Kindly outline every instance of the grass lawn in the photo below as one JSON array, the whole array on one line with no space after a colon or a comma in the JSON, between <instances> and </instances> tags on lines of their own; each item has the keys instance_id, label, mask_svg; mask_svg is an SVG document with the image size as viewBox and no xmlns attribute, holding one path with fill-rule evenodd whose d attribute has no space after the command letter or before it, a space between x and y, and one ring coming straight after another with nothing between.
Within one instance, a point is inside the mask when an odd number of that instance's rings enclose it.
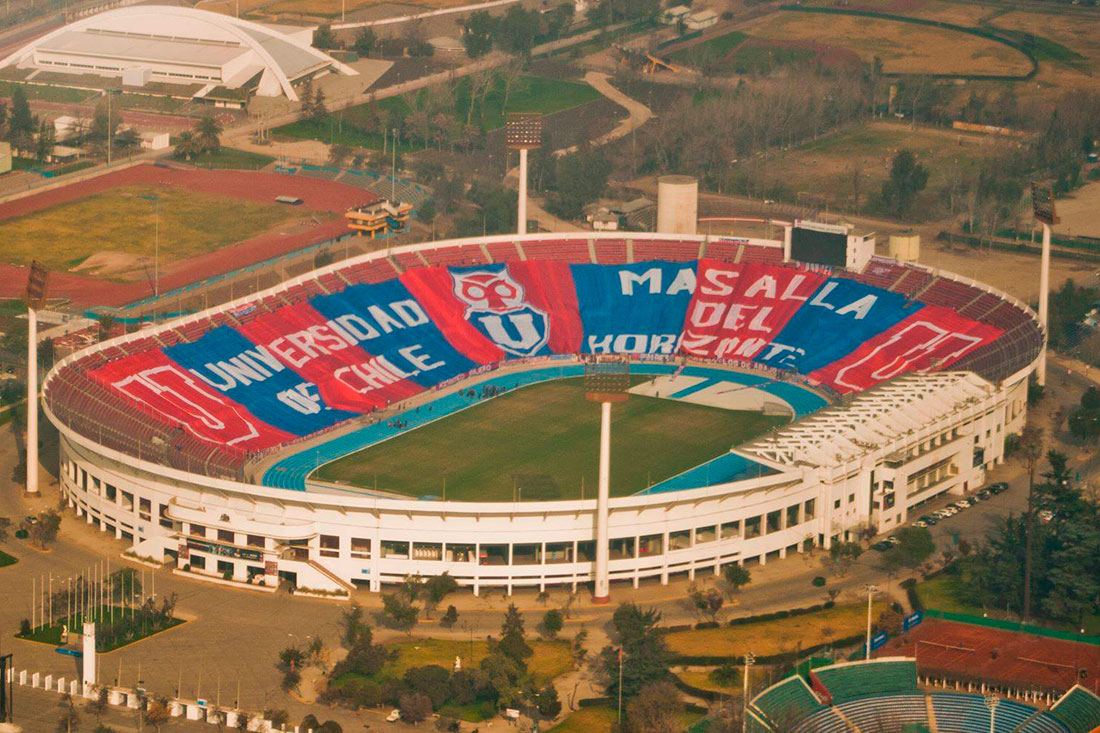
<instances>
[{"instance_id":1,"label":"grass lawn","mask_svg":"<svg viewBox=\"0 0 1100 733\"><path fill-rule=\"evenodd\" d=\"M483 640L466 641L447 639L412 638L385 644L387 649L399 651L397 659L384 667L379 676L400 679L409 668L435 664L450 670L456 657L461 657L464 668L477 667L488 652L488 643ZM564 640L556 641L528 640L535 654L527 660L529 670L534 676L536 685L540 686L570 670L572 665L569 642Z\"/></svg>"},{"instance_id":2,"label":"grass lawn","mask_svg":"<svg viewBox=\"0 0 1100 733\"><path fill-rule=\"evenodd\" d=\"M579 709L571 713L558 725L548 729L547 733L599 733L611 730L617 719L617 712L615 708L608 706L594 706ZM680 730L688 730L698 723L704 716L699 713L685 711L680 716Z\"/></svg>"},{"instance_id":3,"label":"grass lawn","mask_svg":"<svg viewBox=\"0 0 1100 733\"><path fill-rule=\"evenodd\" d=\"M474 723L490 719L496 716L498 711L496 705L490 701L482 701L466 705L444 704L438 712L443 716Z\"/></svg>"},{"instance_id":4,"label":"grass lawn","mask_svg":"<svg viewBox=\"0 0 1100 733\"><path fill-rule=\"evenodd\" d=\"M73 614L72 616L58 619L56 625L39 627L27 635L17 634L18 638L59 646L61 645L62 625L67 625L70 633L76 633L82 628L83 620L83 614ZM116 642L106 646L102 646L105 641L101 638L97 638L98 651L104 653L126 646L140 640L168 630L185 622L181 619L173 618L165 627L160 629L136 628L132 637L127 639L119 638ZM130 610L115 606L114 612L123 615ZM108 613L105 606L104 615Z\"/></svg>"},{"instance_id":5,"label":"grass lawn","mask_svg":"<svg viewBox=\"0 0 1100 733\"><path fill-rule=\"evenodd\" d=\"M301 120L276 128L274 134L299 139L312 139L330 143L339 143L371 149L382 149L385 120L392 114L409 115L426 104L425 91L356 106L329 114L318 120ZM509 91L506 109L504 105L504 89L501 82L475 103L470 123L492 131L504 126L505 112L538 112L549 114L569 109L600 99L601 95L587 83L528 75L519 78ZM449 113L455 119L465 125L470 105L470 80L464 78L455 83L453 90L453 106ZM400 139L399 146L404 152L420 150L424 141L417 139Z\"/></svg>"},{"instance_id":6,"label":"grass lawn","mask_svg":"<svg viewBox=\"0 0 1100 733\"><path fill-rule=\"evenodd\" d=\"M596 733L610 730L616 721L617 713L615 709L610 707L587 707L578 709L570 714L559 724L549 729L548 733Z\"/></svg>"},{"instance_id":7,"label":"grass lawn","mask_svg":"<svg viewBox=\"0 0 1100 733\"><path fill-rule=\"evenodd\" d=\"M803 648L856 635L866 628L866 607L858 605L838 606L820 612L770 621L709 629L673 632L665 636L668 647L674 654L689 656L741 656L750 651L758 656L769 656L792 651L799 647ZM885 607L885 603L876 603L873 613L877 616Z\"/></svg>"},{"instance_id":8,"label":"grass lawn","mask_svg":"<svg viewBox=\"0 0 1100 733\"><path fill-rule=\"evenodd\" d=\"M521 388L321 467L318 474L321 479L383 489L413 496L441 495L444 478L448 500L513 501L515 486L522 490L523 500L547 500L580 497L582 481L588 497L593 497L597 483L600 410L584 399L582 379L565 379ZM612 410L612 496L629 495L714 457L784 421L753 412L727 410L670 400L635 395Z\"/></svg>"},{"instance_id":9,"label":"grass lawn","mask_svg":"<svg viewBox=\"0 0 1100 733\"><path fill-rule=\"evenodd\" d=\"M26 265L34 258L54 270L68 270L96 253L106 251L136 258L154 256L156 212L159 208L160 255L162 264L192 257L259 234L296 217L288 207L188 191L183 189L129 185L2 222L4 236L3 261ZM132 261L114 263L118 270L131 269L139 264ZM142 196L159 197L159 207Z\"/></svg>"},{"instance_id":10,"label":"grass lawn","mask_svg":"<svg viewBox=\"0 0 1100 733\"><path fill-rule=\"evenodd\" d=\"M714 37L689 47L678 50L671 55L671 59L683 63L692 64L702 59L719 58L726 56L748 38L748 35L740 31L734 31L723 35Z\"/></svg>"},{"instance_id":11,"label":"grass lawn","mask_svg":"<svg viewBox=\"0 0 1100 733\"><path fill-rule=\"evenodd\" d=\"M741 682L737 682L731 686L722 686L710 679L710 673L718 667L684 669L674 672L675 676L685 683L699 689L710 690L728 695L733 694L739 696L742 689ZM753 669L755 674L759 674L761 667Z\"/></svg>"},{"instance_id":12,"label":"grass lawn","mask_svg":"<svg viewBox=\"0 0 1100 733\"><path fill-rule=\"evenodd\" d=\"M0 550L0 568L9 566L14 564L18 562L16 558Z\"/></svg>"},{"instance_id":13,"label":"grass lawn","mask_svg":"<svg viewBox=\"0 0 1100 733\"><path fill-rule=\"evenodd\" d=\"M194 157L191 162L198 167L213 169L233 169L256 170L263 168L275 161L275 157L233 148L221 147L217 152L204 154Z\"/></svg>"},{"instance_id":14,"label":"grass lawn","mask_svg":"<svg viewBox=\"0 0 1100 733\"><path fill-rule=\"evenodd\" d=\"M16 86L22 86L26 97L30 100L38 100L54 102L75 103L82 102L98 95L93 91L63 87L58 87L35 84L21 84L9 81L0 81L0 96L11 98Z\"/></svg>"}]
</instances>

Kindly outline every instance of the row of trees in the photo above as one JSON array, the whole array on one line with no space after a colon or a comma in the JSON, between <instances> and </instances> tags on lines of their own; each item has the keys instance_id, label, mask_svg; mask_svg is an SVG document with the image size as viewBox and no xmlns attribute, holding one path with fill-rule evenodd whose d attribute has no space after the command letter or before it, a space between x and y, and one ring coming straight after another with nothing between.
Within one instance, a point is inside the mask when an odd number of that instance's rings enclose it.
<instances>
[{"instance_id":1,"label":"row of trees","mask_svg":"<svg viewBox=\"0 0 1100 733\"><path fill-rule=\"evenodd\" d=\"M174 151L175 156L189 161L198 156L205 154L212 154L218 152L221 147L220 136L223 130L219 122L211 116L204 116L195 123L193 130L181 132L178 136Z\"/></svg>"},{"instance_id":2,"label":"row of trees","mask_svg":"<svg viewBox=\"0 0 1100 733\"><path fill-rule=\"evenodd\" d=\"M503 16L492 15L486 11L477 11L458 21L461 32L461 40L468 56L473 59L483 56L496 47L508 52L528 56L539 38L550 40L564 36L573 23L573 5L565 2L544 15L533 9L527 9L520 5L512 5Z\"/></svg>"},{"instance_id":3,"label":"row of trees","mask_svg":"<svg viewBox=\"0 0 1100 733\"><path fill-rule=\"evenodd\" d=\"M1028 506L1025 512L1000 519L976 548L957 561L954 569L960 576L971 604L1020 613L1026 620L1038 615L1079 625L1086 616L1100 612L1100 568L1094 560L1100 555L1100 508L1095 500L1084 495L1074 480L1065 455L1053 450L1045 450L1043 431L1029 425L1013 447L1029 476ZM1100 405L1100 397L1091 393L1086 400L1090 406Z\"/></svg>"}]
</instances>

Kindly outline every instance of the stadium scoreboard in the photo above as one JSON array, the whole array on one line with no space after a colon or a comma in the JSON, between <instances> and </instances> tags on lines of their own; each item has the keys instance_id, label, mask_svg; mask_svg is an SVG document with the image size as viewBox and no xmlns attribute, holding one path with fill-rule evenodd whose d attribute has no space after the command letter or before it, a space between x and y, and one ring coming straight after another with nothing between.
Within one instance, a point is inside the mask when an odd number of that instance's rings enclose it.
<instances>
[{"instance_id":1,"label":"stadium scoreboard","mask_svg":"<svg viewBox=\"0 0 1100 733\"><path fill-rule=\"evenodd\" d=\"M801 221L797 221L791 231L791 258L797 261L828 266L845 267L847 263L848 233L847 227Z\"/></svg>"}]
</instances>

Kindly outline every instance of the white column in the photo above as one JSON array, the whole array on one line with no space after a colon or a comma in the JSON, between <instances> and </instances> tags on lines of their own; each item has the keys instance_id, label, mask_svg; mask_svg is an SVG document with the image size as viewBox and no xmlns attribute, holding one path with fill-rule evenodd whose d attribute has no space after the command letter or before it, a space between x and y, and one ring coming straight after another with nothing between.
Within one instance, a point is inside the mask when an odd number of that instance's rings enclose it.
<instances>
[{"instance_id":1,"label":"white column","mask_svg":"<svg viewBox=\"0 0 1100 733\"><path fill-rule=\"evenodd\" d=\"M528 150L522 147L519 151L520 158L519 171L518 200L518 211L517 232L521 235L526 234L527 218L527 195L528 173Z\"/></svg>"},{"instance_id":2,"label":"white column","mask_svg":"<svg viewBox=\"0 0 1100 733\"><path fill-rule=\"evenodd\" d=\"M96 697L95 688L97 684L96 661L96 627L94 623L83 623L82 674L83 696L90 699Z\"/></svg>"},{"instance_id":3,"label":"white column","mask_svg":"<svg viewBox=\"0 0 1100 733\"><path fill-rule=\"evenodd\" d=\"M1042 249L1041 258L1040 287L1038 310L1039 319L1045 333L1048 328L1049 273L1050 267L1050 260L1051 228L1049 224L1043 223ZM1047 338L1044 342L1036 373L1038 385L1044 386L1046 381Z\"/></svg>"},{"instance_id":4,"label":"white column","mask_svg":"<svg viewBox=\"0 0 1100 733\"><path fill-rule=\"evenodd\" d=\"M610 601L609 584L609 504L610 456L611 402L601 402L600 448L598 481L596 551L596 572L594 601L603 603Z\"/></svg>"},{"instance_id":5,"label":"white column","mask_svg":"<svg viewBox=\"0 0 1100 733\"><path fill-rule=\"evenodd\" d=\"M791 257L791 240L793 227L790 225L784 225L783 248L783 261L786 262L790 261Z\"/></svg>"},{"instance_id":6,"label":"white column","mask_svg":"<svg viewBox=\"0 0 1100 733\"><path fill-rule=\"evenodd\" d=\"M37 386L37 333L36 314L34 309L28 307L28 350L27 379L27 430L26 439L27 461L26 492L31 495L39 494L38 483L38 428L37 421L38 415Z\"/></svg>"}]
</instances>

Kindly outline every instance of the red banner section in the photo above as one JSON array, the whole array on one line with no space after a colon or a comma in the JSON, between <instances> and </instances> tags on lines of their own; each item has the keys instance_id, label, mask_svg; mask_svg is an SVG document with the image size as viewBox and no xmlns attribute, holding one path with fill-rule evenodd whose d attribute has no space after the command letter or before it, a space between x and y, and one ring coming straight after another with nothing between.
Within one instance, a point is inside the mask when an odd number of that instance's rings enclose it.
<instances>
[{"instance_id":1,"label":"red banner section","mask_svg":"<svg viewBox=\"0 0 1100 733\"><path fill-rule=\"evenodd\" d=\"M813 294L826 278L819 273L793 268L754 263L742 265L715 260L706 259L699 261L696 291L687 312L681 348L685 353L703 358L731 360L751 360L779 333L794 314Z\"/></svg>"},{"instance_id":2,"label":"red banner section","mask_svg":"<svg viewBox=\"0 0 1100 733\"><path fill-rule=\"evenodd\" d=\"M360 413L401 401L421 391L422 387L408 380L407 365L398 365L383 357L373 356L356 344L375 332L373 326L361 317L350 316L339 320L328 320L308 303L302 302L260 316L237 328L242 334L296 373L316 385L324 403L333 408Z\"/></svg>"},{"instance_id":3,"label":"red banner section","mask_svg":"<svg viewBox=\"0 0 1100 733\"><path fill-rule=\"evenodd\" d=\"M466 305L454 295L454 283L450 273L445 267L423 267L408 270L400 276L400 281L418 301L447 340L459 353L478 364L487 364L501 360L505 353L465 319Z\"/></svg>"},{"instance_id":4,"label":"red banner section","mask_svg":"<svg viewBox=\"0 0 1100 733\"><path fill-rule=\"evenodd\" d=\"M244 407L218 394L193 375L172 361L159 350L150 350L114 361L87 373L94 381L121 394L131 401L146 407L166 422L183 427L202 439L247 450L260 450L296 437L259 420Z\"/></svg>"},{"instance_id":5,"label":"red banner section","mask_svg":"<svg viewBox=\"0 0 1100 733\"><path fill-rule=\"evenodd\" d=\"M949 308L927 305L915 313L869 340L847 356L811 373L809 378L829 385L841 392L861 391L910 371L924 372L943 370L974 350L991 342L1001 335L1002 330L964 317Z\"/></svg>"},{"instance_id":6,"label":"red banner section","mask_svg":"<svg viewBox=\"0 0 1100 733\"><path fill-rule=\"evenodd\" d=\"M507 270L514 280L525 289L527 302L550 315L548 345L553 354L575 354L581 351L584 330L570 266L567 262L528 260L508 262Z\"/></svg>"}]
</instances>

